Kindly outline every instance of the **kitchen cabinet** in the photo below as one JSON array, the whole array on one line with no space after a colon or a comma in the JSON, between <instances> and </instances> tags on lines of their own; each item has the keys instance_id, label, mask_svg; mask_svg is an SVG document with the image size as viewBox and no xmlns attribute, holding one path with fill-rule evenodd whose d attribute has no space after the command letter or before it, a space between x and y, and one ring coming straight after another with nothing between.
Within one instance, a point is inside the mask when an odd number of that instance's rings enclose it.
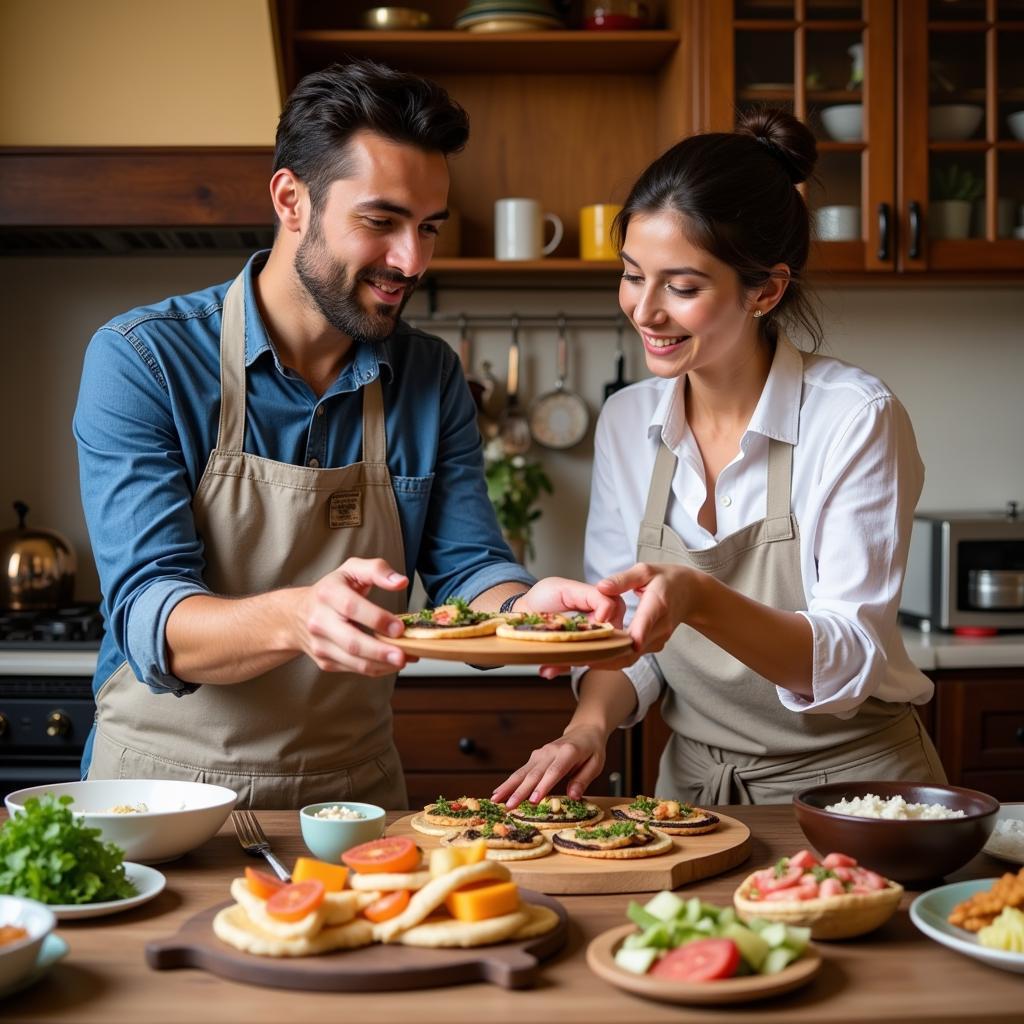
<instances>
[{"instance_id":1,"label":"kitchen cabinet","mask_svg":"<svg viewBox=\"0 0 1024 1024\"><path fill-rule=\"evenodd\" d=\"M427 677L400 676L393 700L395 739L406 774L410 806L422 806L441 795L489 796L497 785L528 760L533 749L560 736L576 706L566 679L548 681L535 676L491 676L482 671L478 676ZM588 788L596 795L618 795L632 791L633 733L618 729L610 742L603 774Z\"/></svg>"},{"instance_id":2,"label":"kitchen cabinet","mask_svg":"<svg viewBox=\"0 0 1024 1024\"><path fill-rule=\"evenodd\" d=\"M859 208L859 227L837 240L818 240L810 269L866 277L874 283L919 282L953 272L962 278L981 271L1013 276L1024 269L1024 240L1012 237L1024 198L1024 142L1012 137L1006 117L1024 106L1024 2L1017 0L708 0L699 41L710 69L699 120L713 130L731 130L737 112L763 104L785 107L807 123L819 141L818 179L803 188L812 212L830 206ZM952 227L937 199L960 197L961 228ZM970 234L961 238L948 235L961 229Z\"/></svg>"},{"instance_id":3,"label":"kitchen cabinet","mask_svg":"<svg viewBox=\"0 0 1024 1024\"><path fill-rule=\"evenodd\" d=\"M937 685L934 700L917 709L923 725L932 737L951 784L981 790L1003 801L1024 801L1024 671L1024 667L933 671L926 673ZM660 714L659 706L651 710L642 724L638 748L640 792L653 795L658 772L658 762L670 733Z\"/></svg>"}]
</instances>

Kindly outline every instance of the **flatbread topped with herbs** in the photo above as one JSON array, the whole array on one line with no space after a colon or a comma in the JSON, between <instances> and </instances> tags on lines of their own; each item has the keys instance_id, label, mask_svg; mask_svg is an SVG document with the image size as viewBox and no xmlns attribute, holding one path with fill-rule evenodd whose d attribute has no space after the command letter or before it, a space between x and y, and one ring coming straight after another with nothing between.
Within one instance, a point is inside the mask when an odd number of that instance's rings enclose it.
<instances>
[{"instance_id":1,"label":"flatbread topped with herbs","mask_svg":"<svg viewBox=\"0 0 1024 1024\"><path fill-rule=\"evenodd\" d=\"M611 623L593 622L581 613L566 614L558 613L523 613L506 616L507 621L497 626L496 632L499 637L526 641L559 642L587 641L610 635L615 631Z\"/></svg>"},{"instance_id":2,"label":"flatbread topped with herbs","mask_svg":"<svg viewBox=\"0 0 1024 1024\"><path fill-rule=\"evenodd\" d=\"M509 817L473 827L441 839L441 846L467 847L481 839L485 840L488 859L498 861L532 859L553 853L553 846L545 834L535 826L524 824Z\"/></svg>"},{"instance_id":3,"label":"flatbread topped with herbs","mask_svg":"<svg viewBox=\"0 0 1024 1024\"><path fill-rule=\"evenodd\" d=\"M601 820L604 816L602 809L595 804L566 797L548 797L535 804L524 802L508 813L509 818L544 830L557 829L569 824L592 824Z\"/></svg>"},{"instance_id":4,"label":"flatbread topped with herbs","mask_svg":"<svg viewBox=\"0 0 1024 1024\"><path fill-rule=\"evenodd\" d=\"M619 820L608 824L556 831L552 837L553 844L558 852L576 856L603 859L633 859L659 855L671 849L673 845L672 838L640 822Z\"/></svg>"},{"instance_id":5,"label":"flatbread topped with herbs","mask_svg":"<svg viewBox=\"0 0 1024 1024\"><path fill-rule=\"evenodd\" d=\"M405 627L403 636L410 639L435 640L468 638L493 634L504 619L495 613L472 610L464 599L455 596L442 605L412 613L406 613L399 616Z\"/></svg>"},{"instance_id":6,"label":"flatbread topped with herbs","mask_svg":"<svg viewBox=\"0 0 1024 1024\"><path fill-rule=\"evenodd\" d=\"M666 833L677 835L698 835L710 832L718 827L720 819L709 811L675 800L665 800L655 797L637 796L631 803L618 805L611 808L612 817L619 820L630 820L649 824Z\"/></svg>"},{"instance_id":7,"label":"flatbread topped with herbs","mask_svg":"<svg viewBox=\"0 0 1024 1024\"><path fill-rule=\"evenodd\" d=\"M499 804L485 798L461 797L452 801L440 795L436 802L426 805L422 812L411 819L410 824L413 828L425 834L444 837L470 828L482 826L490 822L502 820L506 817L507 810L503 804Z\"/></svg>"}]
</instances>

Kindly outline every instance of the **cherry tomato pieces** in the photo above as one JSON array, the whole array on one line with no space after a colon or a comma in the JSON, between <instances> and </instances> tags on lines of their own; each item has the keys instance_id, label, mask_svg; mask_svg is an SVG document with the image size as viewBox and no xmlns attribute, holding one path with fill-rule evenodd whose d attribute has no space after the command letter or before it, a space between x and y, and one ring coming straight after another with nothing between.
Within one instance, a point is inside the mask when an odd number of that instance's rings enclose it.
<instances>
[{"instance_id":1,"label":"cherry tomato pieces","mask_svg":"<svg viewBox=\"0 0 1024 1024\"><path fill-rule=\"evenodd\" d=\"M650 976L672 981L691 982L705 982L733 977L740 965L740 955L738 947L732 940L708 938L694 940L668 953L654 963L649 972Z\"/></svg>"},{"instance_id":2,"label":"cherry tomato pieces","mask_svg":"<svg viewBox=\"0 0 1024 1024\"><path fill-rule=\"evenodd\" d=\"M392 872L406 872L414 870L420 866L420 852L410 838L402 836L398 836L371 841L352 848L341 855L342 863L361 874Z\"/></svg>"},{"instance_id":3,"label":"cherry tomato pieces","mask_svg":"<svg viewBox=\"0 0 1024 1024\"><path fill-rule=\"evenodd\" d=\"M308 880L302 882L287 884L271 896L266 905L267 914L278 920L292 922L299 920L315 910L324 902L325 890L323 883L317 880Z\"/></svg>"},{"instance_id":4,"label":"cherry tomato pieces","mask_svg":"<svg viewBox=\"0 0 1024 1024\"><path fill-rule=\"evenodd\" d=\"M285 882L265 872L246 866L245 871L246 882L250 891L259 898L267 900L276 892L285 886Z\"/></svg>"},{"instance_id":5,"label":"cherry tomato pieces","mask_svg":"<svg viewBox=\"0 0 1024 1024\"><path fill-rule=\"evenodd\" d=\"M370 922L378 923L397 916L407 907L410 901L410 892L406 890L397 890L387 894L365 908L362 913Z\"/></svg>"}]
</instances>

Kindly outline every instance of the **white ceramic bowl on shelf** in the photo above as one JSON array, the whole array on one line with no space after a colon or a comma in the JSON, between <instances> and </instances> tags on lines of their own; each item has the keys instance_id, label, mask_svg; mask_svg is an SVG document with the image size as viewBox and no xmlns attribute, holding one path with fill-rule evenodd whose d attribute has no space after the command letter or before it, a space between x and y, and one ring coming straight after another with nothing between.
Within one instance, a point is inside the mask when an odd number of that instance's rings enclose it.
<instances>
[{"instance_id":1,"label":"white ceramic bowl on shelf","mask_svg":"<svg viewBox=\"0 0 1024 1024\"><path fill-rule=\"evenodd\" d=\"M27 799L50 793L56 796L68 795L74 798L69 810L81 815L87 827L100 829L102 841L115 843L123 852L125 861L149 863L167 861L181 856L210 839L223 824L237 800L236 791L220 786L188 781L119 779L48 784L15 791L4 798L7 809L12 816L22 812ZM119 813L112 811L113 807L136 808L145 805L145 812Z\"/></svg>"},{"instance_id":2,"label":"white ceramic bowl on shelf","mask_svg":"<svg viewBox=\"0 0 1024 1024\"><path fill-rule=\"evenodd\" d=\"M34 968L43 942L56 925L56 918L48 908L37 901L10 895L1 895L0 900L0 925L11 925L22 928L27 932L26 936L16 941L0 945L0 989L4 989L20 980Z\"/></svg>"},{"instance_id":3,"label":"white ceramic bowl on shelf","mask_svg":"<svg viewBox=\"0 0 1024 1024\"><path fill-rule=\"evenodd\" d=\"M863 104L841 104L825 108L821 112L821 120L826 131L831 138L837 141L861 141L863 137Z\"/></svg>"},{"instance_id":4,"label":"white ceramic bowl on shelf","mask_svg":"<svg viewBox=\"0 0 1024 1024\"><path fill-rule=\"evenodd\" d=\"M971 138L977 130L984 116L984 109L981 105L963 104L945 104L929 106L929 139L935 141L959 141Z\"/></svg>"},{"instance_id":5,"label":"white ceramic bowl on shelf","mask_svg":"<svg viewBox=\"0 0 1024 1024\"><path fill-rule=\"evenodd\" d=\"M1007 115L1007 123L1011 133L1016 139L1024 141L1024 109L1023 109Z\"/></svg>"}]
</instances>

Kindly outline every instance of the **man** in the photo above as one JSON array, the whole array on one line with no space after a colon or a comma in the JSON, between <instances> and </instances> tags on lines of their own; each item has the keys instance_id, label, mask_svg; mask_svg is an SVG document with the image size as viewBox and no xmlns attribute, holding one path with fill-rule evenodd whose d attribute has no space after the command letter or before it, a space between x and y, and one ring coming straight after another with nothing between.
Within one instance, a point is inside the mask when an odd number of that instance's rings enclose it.
<instances>
[{"instance_id":1,"label":"man","mask_svg":"<svg viewBox=\"0 0 1024 1024\"><path fill-rule=\"evenodd\" d=\"M270 192L279 225L271 251L254 255L235 281L119 316L98 331L87 351L74 428L79 447L83 502L102 585L107 628L94 685L99 714L82 763L90 778L151 777L205 780L236 789L242 805L279 808L346 796L396 808L407 804L404 780L392 737L390 702L396 672L408 661L402 651L370 634L399 635L409 578L417 570L435 602L461 594L478 609L497 610L528 590L526 605L538 610L583 609L605 618L621 615L622 605L579 582L553 579L538 583L510 558L487 499L474 407L454 354L443 341L410 329L399 316L425 268L447 211L447 156L465 146L467 116L438 85L370 63L355 63L314 73L299 83L280 118Z\"/></svg>"}]
</instances>

